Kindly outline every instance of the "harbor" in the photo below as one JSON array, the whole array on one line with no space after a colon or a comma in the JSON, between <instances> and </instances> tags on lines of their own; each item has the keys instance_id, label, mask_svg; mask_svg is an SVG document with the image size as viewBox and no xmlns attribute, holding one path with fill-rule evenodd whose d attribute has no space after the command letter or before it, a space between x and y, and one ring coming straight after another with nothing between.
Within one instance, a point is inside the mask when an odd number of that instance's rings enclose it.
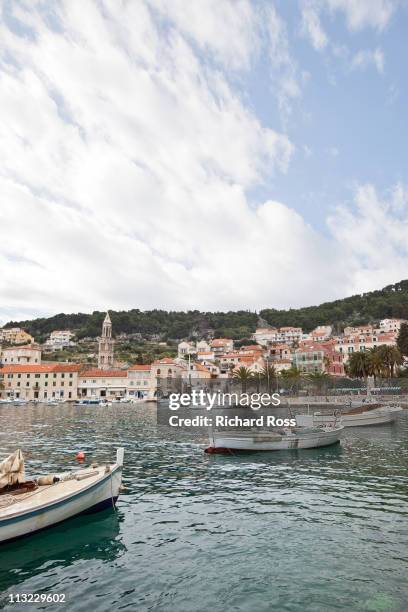
<instances>
[{"instance_id":1,"label":"harbor","mask_svg":"<svg viewBox=\"0 0 408 612\"><path fill-rule=\"evenodd\" d=\"M10 593L66 593L66 609L87 610L91 597L95 611L123 607L171 611L240 609L304 611L332 609L335 601L340 609L397 611L405 609L408 593L406 582L406 526L408 511L406 472L408 464L408 411L401 411L394 423L372 427L344 428L340 444L321 448L238 455L207 456L203 451L208 442L207 434L178 431L156 424L155 406L150 403L75 406L71 404L51 405L30 403L24 406L0 405L0 457L6 457L18 447L23 449L30 475L78 470L75 455L80 449L85 455L84 467L111 459L119 446L124 446L123 490L114 509L74 518L38 534L1 547L0 608L17 609L10 601Z\"/></svg>"}]
</instances>

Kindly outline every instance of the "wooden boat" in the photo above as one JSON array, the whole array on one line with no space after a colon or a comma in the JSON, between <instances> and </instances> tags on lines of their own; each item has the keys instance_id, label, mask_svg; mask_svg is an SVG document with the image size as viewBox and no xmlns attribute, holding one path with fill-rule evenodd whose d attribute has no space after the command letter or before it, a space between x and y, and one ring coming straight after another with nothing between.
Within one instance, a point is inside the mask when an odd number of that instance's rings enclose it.
<instances>
[{"instance_id":1,"label":"wooden boat","mask_svg":"<svg viewBox=\"0 0 408 612\"><path fill-rule=\"evenodd\" d=\"M339 442L343 426L339 425L330 425L326 426L312 428L304 427L298 427L274 431L268 430L263 431L258 429L245 430L241 429L236 430L214 431L210 431L210 446L204 451L208 453L226 453L232 451L270 451L317 448L334 444Z\"/></svg>"},{"instance_id":2,"label":"wooden boat","mask_svg":"<svg viewBox=\"0 0 408 612\"><path fill-rule=\"evenodd\" d=\"M0 487L3 492L0 496L0 543L7 542L52 526L79 514L90 513L115 506L118 497L121 484L124 453L124 448L118 448L115 464L98 465L76 471L40 478L36 481L25 481L24 472L24 461L20 450L16 452L0 465Z\"/></svg>"},{"instance_id":3,"label":"wooden boat","mask_svg":"<svg viewBox=\"0 0 408 612\"><path fill-rule=\"evenodd\" d=\"M340 420L341 424L345 427L366 426L386 424L394 422L398 414L402 411L402 407L395 405L384 405L377 403L367 403L365 404L360 404L341 413ZM302 426L314 426L327 425L333 422L335 418L339 419L338 415L328 414L323 414L316 412L312 415L305 414L296 416L297 423Z\"/></svg>"}]
</instances>

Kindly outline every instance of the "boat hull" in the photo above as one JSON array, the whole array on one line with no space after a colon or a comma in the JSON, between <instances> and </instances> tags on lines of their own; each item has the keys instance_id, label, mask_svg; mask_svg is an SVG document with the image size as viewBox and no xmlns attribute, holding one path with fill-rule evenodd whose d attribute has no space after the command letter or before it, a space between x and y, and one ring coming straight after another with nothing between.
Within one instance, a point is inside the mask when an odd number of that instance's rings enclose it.
<instances>
[{"instance_id":1,"label":"boat hull","mask_svg":"<svg viewBox=\"0 0 408 612\"><path fill-rule=\"evenodd\" d=\"M344 414L341 419L342 423L345 427L361 426L370 425L379 425L393 422L396 418L398 413L401 410L381 410L381 408L378 412L374 411L370 411L359 414L349 414L351 415Z\"/></svg>"},{"instance_id":2,"label":"boat hull","mask_svg":"<svg viewBox=\"0 0 408 612\"><path fill-rule=\"evenodd\" d=\"M211 446L205 451L210 453L213 452L224 452L240 450L245 451L272 451L316 448L339 443L342 427L327 430L323 430L300 435L286 435L278 436L275 434L264 433L266 434L257 433L244 435L242 432L232 433L234 432L214 432L211 437Z\"/></svg>"},{"instance_id":3,"label":"boat hull","mask_svg":"<svg viewBox=\"0 0 408 612\"><path fill-rule=\"evenodd\" d=\"M23 537L53 526L75 516L99 511L109 507L113 507L119 495L122 475L122 465L115 464L110 472L104 475L95 482L88 484L79 490L64 498L57 499L43 507L35 507L25 508L22 512L18 511L18 503L13 506L17 511L13 513L0 514L0 544Z\"/></svg>"},{"instance_id":4,"label":"boat hull","mask_svg":"<svg viewBox=\"0 0 408 612\"><path fill-rule=\"evenodd\" d=\"M402 411L402 408L398 406L389 406L380 408L348 414L344 412L341 416L341 424L345 427L368 426L385 424L394 422L397 417L398 413ZM329 425L333 423L335 419L339 420L340 417L335 417L329 414L325 415L316 413L312 415L297 415L296 419L299 425L304 426L316 426Z\"/></svg>"}]
</instances>

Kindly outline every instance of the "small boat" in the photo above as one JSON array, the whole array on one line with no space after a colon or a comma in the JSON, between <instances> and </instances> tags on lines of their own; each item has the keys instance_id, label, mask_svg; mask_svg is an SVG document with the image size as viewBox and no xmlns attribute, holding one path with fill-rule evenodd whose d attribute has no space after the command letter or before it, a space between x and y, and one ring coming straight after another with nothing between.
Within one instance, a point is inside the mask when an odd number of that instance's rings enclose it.
<instances>
[{"instance_id":1,"label":"small boat","mask_svg":"<svg viewBox=\"0 0 408 612\"><path fill-rule=\"evenodd\" d=\"M124 452L124 448L118 448L115 464L97 465L71 472L54 475L43 476L36 480L26 481L25 476L24 460L21 451L17 451L0 464L0 543L4 543L33 533L52 526L80 514L90 513L114 506L118 498L121 485Z\"/></svg>"},{"instance_id":2,"label":"small boat","mask_svg":"<svg viewBox=\"0 0 408 612\"><path fill-rule=\"evenodd\" d=\"M341 424L345 427L380 425L394 422L399 412L402 412L402 407L395 405L386 405L371 403L362 404L341 413L340 420ZM335 418L339 419L339 415L327 414L323 414L320 412L316 412L312 415L303 414L296 416L297 423L302 426L312 425L313 426L328 425L333 422Z\"/></svg>"},{"instance_id":3,"label":"small boat","mask_svg":"<svg viewBox=\"0 0 408 612\"><path fill-rule=\"evenodd\" d=\"M343 426L336 424L331 424L323 427L303 427L285 428L277 431L253 429L248 431L242 429L236 430L214 431L210 431L210 446L204 451L207 453L225 453L233 451L270 451L317 448L334 444L339 442Z\"/></svg>"},{"instance_id":4,"label":"small boat","mask_svg":"<svg viewBox=\"0 0 408 612\"><path fill-rule=\"evenodd\" d=\"M94 405L100 405L101 400L96 398L92 398L90 399L83 399L79 400L74 403L75 406Z\"/></svg>"}]
</instances>

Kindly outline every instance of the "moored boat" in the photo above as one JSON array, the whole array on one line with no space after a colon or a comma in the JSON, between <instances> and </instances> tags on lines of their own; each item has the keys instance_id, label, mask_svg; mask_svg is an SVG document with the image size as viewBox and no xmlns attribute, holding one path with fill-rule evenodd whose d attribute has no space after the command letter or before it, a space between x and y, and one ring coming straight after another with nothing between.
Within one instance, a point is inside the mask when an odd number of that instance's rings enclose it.
<instances>
[{"instance_id":1,"label":"moored boat","mask_svg":"<svg viewBox=\"0 0 408 612\"><path fill-rule=\"evenodd\" d=\"M399 412L402 412L402 407L395 405L384 405L372 403L368 403L359 405L353 408L348 409L341 413L340 420L341 424L345 427L380 425L394 422ZM339 419L339 415L328 414L324 414L316 412L312 415L305 414L295 416L299 425L314 425L312 426L328 425L334 421L334 419Z\"/></svg>"},{"instance_id":2,"label":"moored boat","mask_svg":"<svg viewBox=\"0 0 408 612\"><path fill-rule=\"evenodd\" d=\"M0 465L0 543L16 539L54 525L79 514L95 512L102 509L115 506L120 491L124 454L124 448L118 448L115 463L86 468L75 471L40 478L36 481L25 481L24 464L21 451L16 452Z\"/></svg>"},{"instance_id":3,"label":"moored boat","mask_svg":"<svg viewBox=\"0 0 408 612\"><path fill-rule=\"evenodd\" d=\"M208 453L220 453L240 450L241 451L270 451L317 448L334 444L339 442L343 426L337 424L320 427L303 427L287 428L275 431L267 430L245 430L241 429L237 430L213 431L210 432L210 446L204 451Z\"/></svg>"}]
</instances>

